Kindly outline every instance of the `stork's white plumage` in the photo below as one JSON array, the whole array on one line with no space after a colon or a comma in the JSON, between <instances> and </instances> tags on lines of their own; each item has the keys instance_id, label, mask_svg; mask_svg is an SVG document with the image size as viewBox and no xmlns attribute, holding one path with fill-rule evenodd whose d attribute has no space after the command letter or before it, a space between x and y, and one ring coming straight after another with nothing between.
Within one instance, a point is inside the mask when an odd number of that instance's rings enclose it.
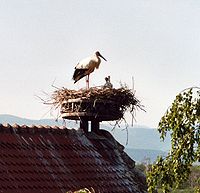
<instances>
[{"instance_id":1,"label":"stork's white plumage","mask_svg":"<svg viewBox=\"0 0 200 193\"><path fill-rule=\"evenodd\" d=\"M93 56L89 57L86 58L80 61L75 68L75 70L73 76L74 83L75 83L81 79L82 78L86 76L87 76L86 82L87 86L88 89L89 87L89 74L93 72L95 68L98 69L101 62L101 61L100 57L104 59L106 61L107 61L99 52L98 50Z\"/></svg>"}]
</instances>

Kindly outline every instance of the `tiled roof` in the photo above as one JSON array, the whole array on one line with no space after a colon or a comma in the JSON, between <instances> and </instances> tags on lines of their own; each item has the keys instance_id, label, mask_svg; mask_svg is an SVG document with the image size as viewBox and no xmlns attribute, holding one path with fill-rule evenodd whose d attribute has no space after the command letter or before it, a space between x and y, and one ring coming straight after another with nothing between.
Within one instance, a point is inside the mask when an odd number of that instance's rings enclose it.
<instances>
[{"instance_id":1,"label":"tiled roof","mask_svg":"<svg viewBox=\"0 0 200 193\"><path fill-rule=\"evenodd\" d=\"M89 133L85 134L82 130L70 130L66 128L35 126L23 126L15 125L13 126L0 124L0 192L5 193L37 193L41 192L50 193L65 193L70 190L74 191L83 188L88 188L93 187L96 193L142 193L146 192L145 178L135 169L133 169L134 163L123 151L123 146L116 142L109 132L101 130L97 133Z\"/></svg>"}]
</instances>

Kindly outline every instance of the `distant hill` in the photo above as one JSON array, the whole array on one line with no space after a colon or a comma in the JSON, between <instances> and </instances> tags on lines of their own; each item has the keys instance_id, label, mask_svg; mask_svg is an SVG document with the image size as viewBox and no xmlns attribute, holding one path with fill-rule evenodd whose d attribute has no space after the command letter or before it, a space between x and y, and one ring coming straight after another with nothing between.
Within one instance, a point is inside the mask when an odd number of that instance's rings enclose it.
<instances>
[{"instance_id":1,"label":"distant hill","mask_svg":"<svg viewBox=\"0 0 200 193\"><path fill-rule=\"evenodd\" d=\"M166 156L167 154L166 152L158 150L144 149L140 149L129 148L125 149L126 153L134 160L141 163L147 161L145 162L149 162L151 163L156 160L157 157L160 156Z\"/></svg>"},{"instance_id":2,"label":"distant hill","mask_svg":"<svg viewBox=\"0 0 200 193\"><path fill-rule=\"evenodd\" d=\"M57 121L53 119L45 119L35 120L24 118L19 117L11 115L5 114L0 114L0 123L3 124L10 123L8 124L14 125L12 124L27 125L29 126L34 125L47 125L52 126L56 125L57 126L61 126L66 125L66 127L73 128L77 128L78 126L75 121L69 121L59 120Z\"/></svg>"},{"instance_id":3,"label":"distant hill","mask_svg":"<svg viewBox=\"0 0 200 193\"><path fill-rule=\"evenodd\" d=\"M138 126L132 127L128 127L126 131L125 127L121 126L121 127L114 130L113 134L116 139L122 144L125 145L127 149L131 148L138 149L150 149L155 150L168 151L170 148L170 139L169 134L166 138L165 142L161 142L159 133L158 132L155 128L151 128ZM102 128L109 130L111 130L111 127L107 125L102 125ZM128 140L128 144L126 146L126 141Z\"/></svg>"},{"instance_id":4,"label":"distant hill","mask_svg":"<svg viewBox=\"0 0 200 193\"><path fill-rule=\"evenodd\" d=\"M128 129L126 131L125 128L122 124L120 128L117 128L112 131L112 126L109 125L104 123L101 123L100 127L107 130L111 132L116 139L123 145L125 146L125 149L128 154L135 160L140 162L144 160L146 158L150 158L151 161L154 161L156 159L157 155L164 155L166 154L164 153L170 149L170 140L169 135L167 138L165 142L166 143L161 142L159 136L159 134L156 129L145 127L138 126L126 128ZM23 125L46 125L55 126L53 125L61 126L65 125L68 128L78 128L80 124L75 121L65 121L61 120L57 121L53 119L49 119L33 120L19 117L11 115L3 114L1 115L0 116L0 123L8 123L12 125L16 123L16 124ZM128 140L128 144L126 145L127 140Z\"/></svg>"}]
</instances>

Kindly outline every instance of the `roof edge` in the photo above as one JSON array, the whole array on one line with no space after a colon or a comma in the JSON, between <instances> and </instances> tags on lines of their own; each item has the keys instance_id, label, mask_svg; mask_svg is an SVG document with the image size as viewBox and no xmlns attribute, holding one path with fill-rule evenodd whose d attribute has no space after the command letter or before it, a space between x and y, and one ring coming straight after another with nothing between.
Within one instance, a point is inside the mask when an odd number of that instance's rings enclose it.
<instances>
[{"instance_id":1,"label":"roof edge","mask_svg":"<svg viewBox=\"0 0 200 193\"><path fill-rule=\"evenodd\" d=\"M0 133L5 133L26 134L24 133L31 134L51 134L49 133L56 134L66 134L70 132L72 130L76 130L74 129L68 129L65 127L52 126L46 125L45 126L39 125L38 126L34 125L29 126L25 125L21 125L21 126L17 124L12 125L8 124L0 124Z\"/></svg>"}]
</instances>

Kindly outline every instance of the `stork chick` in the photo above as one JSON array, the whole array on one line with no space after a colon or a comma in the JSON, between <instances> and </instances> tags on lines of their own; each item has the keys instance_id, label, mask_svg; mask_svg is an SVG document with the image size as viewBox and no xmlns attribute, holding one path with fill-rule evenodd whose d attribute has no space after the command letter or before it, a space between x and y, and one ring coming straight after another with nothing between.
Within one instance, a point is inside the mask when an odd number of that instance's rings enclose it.
<instances>
[{"instance_id":1,"label":"stork chick","mask_svg":"<svg viewBox=\"0 0 200 193\"><path fill-rule=\"evenodd\" d=\"M113 86L110 80L110 76L106 77L105 78L106 83L104 84L103 88L108 88L112 89L113 87Z\"/></svg>"}]
</instances>

